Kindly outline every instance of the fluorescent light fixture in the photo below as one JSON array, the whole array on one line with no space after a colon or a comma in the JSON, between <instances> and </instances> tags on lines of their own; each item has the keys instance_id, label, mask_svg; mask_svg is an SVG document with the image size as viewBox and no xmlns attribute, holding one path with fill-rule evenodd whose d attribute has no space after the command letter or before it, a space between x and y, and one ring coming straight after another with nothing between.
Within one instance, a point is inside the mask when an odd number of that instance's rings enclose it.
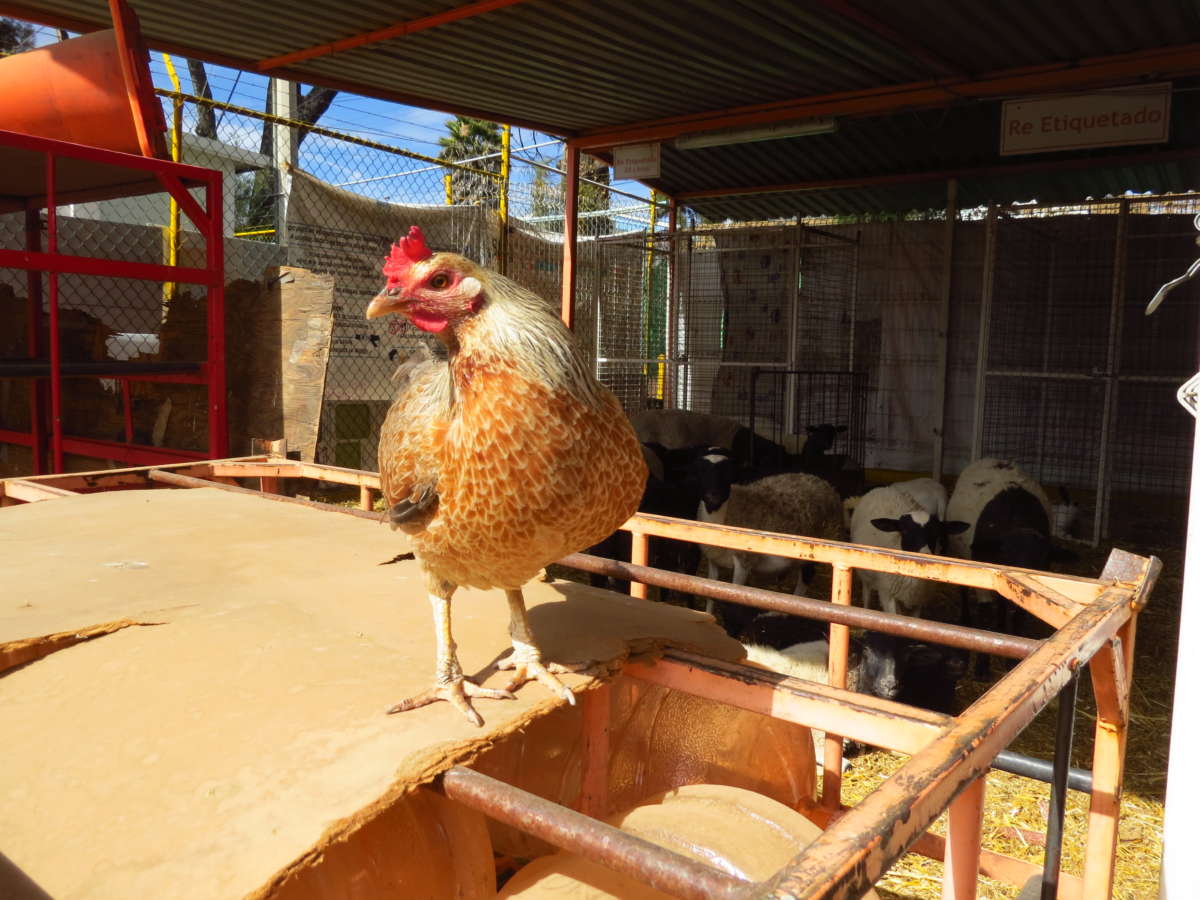
<instances>
[{"instance_id":1,"label":"fluorescent light fixture","mask_svg":"<svg viewBox=\"0 0 1200 900\"><path fill-rule=\"evenodd\" d=\"M837 119L823 118L771 125L754 128L701 132L682 135L674 139L674 146L681 150L687 150L754 142L830 133L837 130Z\"/></svg>"}]
</instances>

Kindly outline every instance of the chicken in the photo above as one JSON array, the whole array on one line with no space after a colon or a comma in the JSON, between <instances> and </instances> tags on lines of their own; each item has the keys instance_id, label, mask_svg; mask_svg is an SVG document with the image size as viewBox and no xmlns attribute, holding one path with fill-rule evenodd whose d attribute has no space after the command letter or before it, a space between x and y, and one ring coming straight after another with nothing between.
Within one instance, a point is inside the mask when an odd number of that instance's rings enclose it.
<instances>
[{"instance_id":1,"label":"chicken","mask_svg":"<svg viewBox=\"0 0 1200 900\"><path fill-rule=\"evenodd\" d=\"M547 564L605 538L636 510L648 474L641 448L617 399L594 378L572 335L549 305L517 284L454 253L430 251L416 225L394 247L382 270L388 282L366 309L368 319L396 312L442 341L448 352L448 362L428 356L402 366L400 389L382 427L379 448L381 484L392 526L409 534L433 605L437 650L434 686L390 708L399 713L443 699L453 703L478 727L483 721L471 698L511 699L517 687L533 679L573 704L573 695L543 660L528 620L521 588ZM484 689L463 677L451 631L450 598L459 586L504 589L509 606L512 653L500 666L514 671L506 690Z\"/></svg>"}]
</instances>

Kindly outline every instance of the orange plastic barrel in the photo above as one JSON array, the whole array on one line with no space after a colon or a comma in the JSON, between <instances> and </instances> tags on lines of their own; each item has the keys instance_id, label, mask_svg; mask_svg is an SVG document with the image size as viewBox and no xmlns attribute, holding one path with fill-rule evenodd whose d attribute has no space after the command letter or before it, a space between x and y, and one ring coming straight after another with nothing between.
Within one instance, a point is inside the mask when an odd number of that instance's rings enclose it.
<instances>
[{"instance_id":1,"label":"orange plastic barrel","mask_svg":"<svg viewBox=\"0 0 1200 900\"><path fill-rule=\"evenodd\" d=\"M126 44L118 36L118 29L99 31L0 59L0 122L6 130L139 155L165 157L163 134L165 126L160 106L150 92L147 54L138 43L136 22L130 18L122 23Z\"/></svg>"}]
</instances>

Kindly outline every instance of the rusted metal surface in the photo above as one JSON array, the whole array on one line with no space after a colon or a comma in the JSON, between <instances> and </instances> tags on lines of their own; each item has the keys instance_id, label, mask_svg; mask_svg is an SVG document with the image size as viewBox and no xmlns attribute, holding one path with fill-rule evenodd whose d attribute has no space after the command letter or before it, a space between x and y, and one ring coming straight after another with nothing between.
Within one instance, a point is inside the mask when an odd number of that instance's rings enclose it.
<instances>
[{"instance_id":1,"label":"rusted metal surface","mask_svg":"<svg viewBox=\"0 0 1200 900\"><path fill-rule=\"evenodd\" d=\"M646 534L634 533L631 537L631 545L630 560L631 564L644 566L648 565L649 551L649 538ZM632 596L644 599L648 596L646 584L639 581L633 581L630 586L630 592Z\"/></svg>"},{"instance_id":2,"label":"rusted metal surface","mask_svg":"<svg viewBox=\"0 0 1200 900\"><path fill-rule=\"evenodd\" d=\"M823 752L823 768L821 801L826 807L835 808L841 804L843 743L841 735L826 731ZM833 688L845 688L848 664L849 638L849 627L831 623L829 635L828 683ZM832 602L836 605L847 607L851 606L853 573L848 567L835 565L832 572L831 593Z\"/></svg>"},{"instance_id":3,"label":"rusted metal surface","mask_svg":"<svg viewBox=\"0 0 1200 900\"><path fill-rule=\"evenodd\" d=\"M1084 894L1088 897L1110 897L1112 889L1128 727L1129 685L1127 675L1131 663L1136 629L1136 619L1123 624L1117 637L1091 659L1090 669L1096 705L1092 770L1093 782L1088 821L1088 839L1084 865Z\"/></svg>"},{"instance_id":4,"label":"rusted metal surface","mask_svg":"<svg viewBox=\"0 0 1200 900\"><path fill-rule=\"evenodd\" d=\"M852 809L769 882L766 895L781 899L831 900L856 897L877 880L967 785L986 772L990 760L1002 749L1055 697L1075 670L1084 663L1130 619L1128 592L1105 591L1095 603L1081 612L956 719L954 724L902 766L887 782Z\"/></svg>"},{"instance_id":5,"label":"rusted metal surface","mask_svg":"<svg viewBox=\"0 0 1200 900\"><path fill-rule=\"evenodd\" d=\"M508 824L566 850L582 854L618 872L631 876L671 895L688 900L737 900L750 897L751 884L542 798L466 768L454 767L445 772L440 779L441 790L449 798L478 810L503 823Z\"/></svg>"},{"instance_id":6,"label":"rusted metal surface","mask_svg":"<svg viewBox=\"0 0 1200 900\"><path fill-rule=\"evenodd\" d=\"M835 605L828 602L645 567L583 554L572 554L559 560L560 564L590 572L628 580L635 580L661 587L852 627L862 628L1015 659L1025 658L1040 645L1039 641L950 624L918 619L850 606Z\"/></svg>"},{"instance_id":7,"label":"rusted metal surface","mask_svg":"<svg viewBox=\"0 0 1200 900\"><path fill-rule=\"evenodd\" d=\"M980 863L981 835L985 787L986 779L981 776L967 786L959 796L950 804L948 818L948 834L945 851L945 870L942 896L944 900L975 900Z\"/></svg>"},{"instance_id":8,"label":"rusted metal surface","mask_svg":"<svg viewBox=\"0 0 1200 900\"><path fill-rule=\"evenodd\" d=\"M1074 615L1082 604L1078 603L1024 574L1004 572L1000 576L1000 594L1020 607L1055 628L1060 627Z\"/></svg>"},{"instance_id":9,"label":"rusted metal surface","mask_svg":"<svg viewBox=\"0 0 1200 900\"><path fill-rule=\"evenodd\" d=\"M633 532L696 542L729 549L778 555L802 561L811 561L891 573L993 590L1003 588L998 575L1003 572L1034 575L1044 574L1034 570L1015 568L1001 569L986 563L853 544L794 535L788 535L700 522L687 522L669 517L637 513L622 527ZM1061 580L1080 584L1082 590L1098 591L1097 583L1092 579L1057 576Z\"/></svg>"},{"instance_id":10,"label":"rusted metal surface","mask_svg":"<svg viewBox=\"0 0 1200 900\"><path fill-rule=\"evenodd\" d=\"M948 729L952 721L948 716L855 692L781 675L756 666L748 666L697 656L674 649L656 663L629 663L623 668L624 675L776 718L821 729L872 745L914 754Z\"/></svg>"},{"instance_id":11,"label":"rusted metal surface","mask_svg":"<svg viewBox=\"0 0 1200 900\"><path fill-rule=\"evenodd\" d=\"M153 469L148 472L148 478L153 481L185 488L210 488L237 493L257 496L268 500L303 506L316 509L350 515L375 521L380 521L380 514L358 509L333 505L305 499L271 494L265 494L259 491L183 475L163 470Z\"/></svg>"}]
</instances>

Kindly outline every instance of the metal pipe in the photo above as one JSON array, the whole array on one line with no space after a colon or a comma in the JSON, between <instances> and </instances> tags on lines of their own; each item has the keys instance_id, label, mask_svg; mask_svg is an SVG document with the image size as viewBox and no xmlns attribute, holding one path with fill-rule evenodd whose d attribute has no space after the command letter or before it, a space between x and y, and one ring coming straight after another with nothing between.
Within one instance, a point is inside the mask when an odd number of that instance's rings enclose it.
<instances>
[{"instance_id":1,"label":"metal pipe","mask_svg":"<svg viewBox=\"0 0 1200 900\"><path fill-rule=\"evenodd\" d=\"M185 488L213 488L229 492L245 494L272 501L304 506L325 511L336 512L378 522L381 518L380 514L359 509L328 504L301 498L263 493L259 491L183 475L160 469L152 469L146 475L150 480Z\"/></svg>"},{"instance_id":2,"label":"metal pipe","mask_svg":"<svg viewBox=\"0 0 1200 900\"><path fill-rule=\"evenodd\" d=\"M1025 755L1009 750L1005 750L998 754L990 766L994 769L1048 783L1052 783L1054 767L1051 761ZM1091 793L1092 787L1091 771L1076 767L1068 767L1066 788L1083 793Z\"/></svg>"},{"instance_id":3,"label":"metal pipe","mask_svg":"<svg viewBox=\"0 0 1200 900\"><path fill-rule=\"evenodd\" d=\"M1053 900L1057 895L1061 865L1062 846L1068 773L1073 739L1074 718L1078 687L1078 676L1074 675L1060 693L1050 800L1047 822L1045 851L1041 892L1041 900Z\"/></svg>"},{"instance_id":4,"label":"metal pipe","mask_svg":"<svg viewBox=\"0 0 1200 900\"><path fill-rule=\"evenodd\" d=\"M628 833L490 777L456 765L441 776L440 787L446 797L482 812L489 817L636 879L673 896L690 900L747 898L753 885Z\"/></svg>"},{"instance_id":5,"label":"metal pipe","mask_svg":"<svg viewBox=\"0 0 1200 900\"><path fill-rule=\"evenodd\" d=\"M975 390L972 433L971 460L977 460L983 456L983 441L986 387L992 304L995 284L995 265L997 241L997 219L998 207L989 204L985 227L985 239L981 299L980 304L975 380Z\"/></svg>"},{"instance_id":6,"label":"metal pipe","mask_svg":"<svg viewBox=\"0 0 1200 900\"><path fill-rule=\"evenodd\" d=\"M51 471L57 473L64 471L64 452L63 448L61 348L59 294L59 273L53 270L48 274L50 384L51 432ZM58 236L56 188L56 176L57 160L55 154L47 153L45 157L47 227L47 254L54 257L59 253Z\"/></svg>"},{"instance_id":7,"label":"metal pipe","mask_svg":"<svg viewBox=\"0 0 1200 900\"><path fill-rule=\"evenodd\" d=\"M560 558L559 564L589 572L736 603L874 631L1022 660L1042 645L1041 641L993 633L978 629L853 607L747 586L743 586L577 553Z\"/></svg>"}]
</instances>

